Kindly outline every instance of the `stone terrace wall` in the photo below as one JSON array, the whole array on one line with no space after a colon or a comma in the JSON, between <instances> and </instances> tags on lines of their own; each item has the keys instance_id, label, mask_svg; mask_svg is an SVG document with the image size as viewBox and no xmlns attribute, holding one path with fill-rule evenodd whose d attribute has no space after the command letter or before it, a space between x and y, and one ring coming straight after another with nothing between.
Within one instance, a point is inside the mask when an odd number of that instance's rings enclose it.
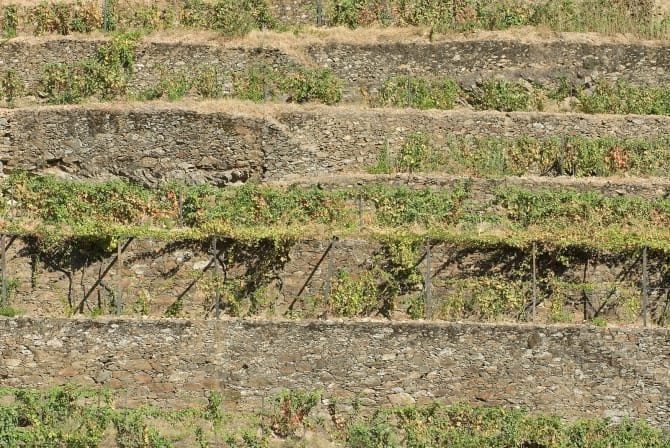
<instances>
[{"instance_id":1,"label":"stone terrace wall","mask_svg":"<svg viewBox=\"0 0 670 448\"><path fill-rule=\"evenodd\" d=\"M263 152L263 141L270 147L286 146L286 134L257 116L241 116L223 105L220 112L203 114L192 111L171 109L153 110L141 107L111 110L102 108L82 109L39 108L27 110L8 111L0 125L0 132L4 131L5 145L0 146L0 158L6 167L26 170L59 173L75 176L105 178L110 176L118 176L151 185L162 179L189 179L195 176L195 180L220 185L261 176L266 157Z\"/></svg>"},{"instance_id":2,"label":"stone terrace wall","mask_svg":"<svg viewBox=\"0 0 670 448\"><path fill-rule=\"evenodd\" d=\"M466 87L493 77L517 80L521 79L542 84L564 77L568 79L591 78L624 79L639 83L657 84L667 82L670 78L670 54L664 46L613 43L597 44L580 42L548 41L525 42L518 40L465 40L449 42L423 43L336 44L314 45L306 47L307 54L320 65L331 68L340 77L347 80L352 88L347 91L347 98L355 98L361 95L357 87L372 90L379 88L388 77L408 74L419 77L441 76L456 79Z\"/></svg>"},{"instance_id":3,"label":"stone terrace wall","mask_svg":"<svg viewBox=\"0 0 670 448\"><path fill-rule=\"evenodd\" d=\"M184 70L193 71L194 67L207 66L215 67L220 73L236 72L263 63L275 66L286 66L300 61L304 64L331 68L339 78L346 80L345 100L361 101L361 90L373 92L390 76L407 74L410 69L413 76L449 76L468 86L493 76L518 80L522 79L542 84L560 77L572 79L591 78L625 79L637 83L660 84L670 81L670 51L663 45L575 42L559 40L534 41L482 39L429 42L393 42L370 44L328 43L302 43L297 40L288 50L273 47L269 38L265 48L255 48L234 43L177 43L142 41L135 50L135 68L130 84L131 90L140 90L155 85L166 72ZM73 62L95 57L96 49L105 44L104 40L77 40L70 38L49 38L30 40L11 40L0 45L0 68L10 67L16 70L23 81L32 86L38 81L45 63ZM226 84L223 94L231 94L231 87Z\"/></svg>"},{"instance_id":4,"label":"stone terrace wall","mask_svg":"<svg viewBox=\"0 0 670 448\"><path fill-rule=\"evenodd\" d=\"M363 406L433 401L486 403L528 407L532 410L555 413L571 418L585 416L636 417L668 429L670 420L669 331L586 327L563 327L367 322L266 322L250 321L94 320L24 319L0 319L0 385L42 387L52 384L69 382L123 389L129 406L150 403L172 408L204 403L206 391L223 391L227 410L260 410L261 400L283 388L306 390L323 388L326 395L348 400L358 396Z\"/></svg>"},{"instance_id":5,"label":"stone terrace wall","mask_svg":"<svg viewBox=\"0 0 670 448\"><path fill-rule=\"evenodd\" d=\"M215 67L220 74L241 71L253 66L264 64L271 66L286 66L296 63L281 50L272 48L258 48L230 45L221 45L214 42L197 44L183 43L171 43L143 41L134 50L135 59L133 71L129 84L130 91L139 91L156 85L164 74L183 71L191 75L194 70L203 67ZM0 69L9 68L16 70L19 77L31 90L35 89L42 74L42 67L49 63L72 63L96 58L97 50L108 42L101 39L79 40L68 38L51 38L37 40L11 40L0 45ZM224 82L224 94L230 94L232 87L231 82Z\"/></svg>"},{"instance_id":6,"label":"stone terrace wall","mask_svg":"<svg viewBox=\"0 0 670 448\"><path fill-rule=\"evenodd\" d=\"M586 137L656 138L666 136L670 118L658 116L602 116L578 114L516 113L485 113L462 110L446 111L421 111L417 110L308 108L302 109L277 109L274 118L284 126L294 142L302 148L298 159L290 159L294 154L281 153L285 148L274 148L271 152L277 161L268 161L267 178L276 178L305 173L323 175L334 173L362 171L375 163L387 144L391 152L399 150L405 138L412 132L420 131L432 136L434 145L439 148L450 135L482 137L510 137L529 136L539 138L548 138L575 135Z\"/></svg>"},{"instance_id":7,"label":"stone terrace wall","mask_svg":"<svg viewBox=\"0 0 670 448\"><path fill-rule=\"evenodd\" d=\"M242 181L252 177L268 180L278 180L298 176L325 176L340 173L360 172L375 164L387 144L391 152L398 150L406 136L417 130L432 135L436 147L440 148L449 135L489 137L508 137L529 136L543 138L577 135L588 137L609 137L650 138L666 136L670 125L670 117L654 116L605 116L574 114L518 113L486 113L466 111L429 111L281 105L262 106L228 101L217 101L175 106L159 103L104 106L0 109L0 157L5 173L17 169L45 172L54 171L81 178L118 176L151 185L166 179L182 179L219 184Z\"/></svg>"},{"instance_id":8,"label":"stone terrace wall","mask_svg":"<svg viewBox=\"0 0 670 448\"><path fill-rule=\"evenodd\" d=\"M161 316L181 298L180 317L201 318L213 314L214 290L210 273L202 274L210 262L209 241L167 243L148 240L133 240L123 254L123 270L114 265L115 253L102 255L100 260L87 253L64 259L38 258L30 240L15 239L7 249L7 277L12 285L10 304L32 316L51 316L62 317L78 312L80 302L85 313L113 313L114 296L119 284L124 284L123 312L127 314ZM265 304L259 314L276 317L286 315L289 309L297 315L316 316L324 311L326 283L335 283L339 269L350 272L355 280L360 274L380 267L386 256L384 246L379 242L354 238L342 238L333 250L329 250L330 239L296 241L285 254L277 254L268 246L233 246L228 242L219 242L219 248L224 249L228 283L233 288L252 277L259 279L260 292L255 300ZM584 318L583 293L597 310L602 305L601 315L611 322L642 323L623 305L641 296L641 261L639 256L562 253L569 266L557 264L551 254L540 253L537 258L540 298L537 322L550 321L550 302L543 298L555 292L545 279L556 279L568 284L592 283L585 294L579 286L562 288L560 299L564 310L572 321L581 323ZM436 316L444 316L451 303L458 304L463 297L462 280L494 278L525 282L528 302L530 303L530 250L478 247L466 249L450 244L434 244L431 248L431 308ZM657 322L666 312L670 282L666 268L669 257L651 252L648 265L650 294L649 303L650 321ZM417 249L415 260L418 272L425 273L425 247ZM405 297L399 297L393 318L407 318ZM222 304L224 315L234 312L225 295ZM421 294L421 284L407 294L414 299ZM478 319L477 310L472 310L467 318ZM249 306L248 297L241 306L244 314ZM102 279L100 274L111 264L111 270ZM520 317L515 314L501 317L516 320Z\"/></svg>"}]
</instances>

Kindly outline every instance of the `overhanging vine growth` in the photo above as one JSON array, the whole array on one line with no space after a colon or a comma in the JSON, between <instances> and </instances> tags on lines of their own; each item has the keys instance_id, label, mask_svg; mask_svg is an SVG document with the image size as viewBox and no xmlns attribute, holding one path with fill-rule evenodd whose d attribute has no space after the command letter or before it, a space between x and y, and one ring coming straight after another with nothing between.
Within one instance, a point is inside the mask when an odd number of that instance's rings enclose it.
<instances>
[{"instance_id":1,"label":"overhanging vine growth","mask_svg":"<svg viewBox=\"0 0 670 448\"><path fill-rule=\"evenodd\" d=\"M473 196L466 181L454 190L446 191L371 183L359 189L324 189L317 187L303 188L296 185L283 188L249 183L240 187L218 188L207 186L167 185L158 190L149 190L117 180L97 183L58 180L53 177L16 174L3 182L3 228L5 233L34 235L46 241L69 237L149 236L163 240L197 239L218 235L250 241L266 238L286 239L307 238L325 234L352 235L374 238L400 235L477 245L503 244L512 247L528 247L532 241L555 247L578 247L595 250L632 252L644 246L664 252L670 249L670 200L629 197L609 197L599 193L559 189L529 190L512 187L499 188L493 200L484 201ZM360 217L358 204L359 198L365 203Z\"/></svg>"}]
</instances>

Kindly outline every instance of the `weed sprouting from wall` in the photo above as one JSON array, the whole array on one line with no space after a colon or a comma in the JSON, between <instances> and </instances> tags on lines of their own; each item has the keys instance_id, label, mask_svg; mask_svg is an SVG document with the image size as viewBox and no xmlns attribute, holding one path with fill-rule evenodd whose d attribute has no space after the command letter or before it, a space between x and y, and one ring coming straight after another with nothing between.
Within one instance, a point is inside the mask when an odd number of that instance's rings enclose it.
<instances>
[{"instance_id":1,"label":"weed sprouting from wall","mask_svg":"<svg viewBox=\"0 0 670 448\"><path fill-rule=\"evenodd\" d=\"M41 93L51 103L61 104L78 103L91 96L97 96L103 99L110 99L123 95L127 92L127 86L134 67L134 57L133 52L140 36L137 32L117 34L105 45L98 49L96 58L72 64L56 63L46 64L43 68L42 76L39 81Z\"/></svg>"},{"instance_id":2,"label":"weed sprouting from wall","mask_svg":"<svg viewBox=\"0 0 670 448\"><path fill-rule=\"evenodd\" d=\"M571 97L575 102L574 111L588 113L639 114L670 115L670 90L665 87L634 85L622 80L614 82L601 79L596 81L593 86L582 85L560 78L544 86L533 85L527 82L496 79L487 79L475 86L461 88L452 78L437 79L401 76L387 78L381 87L378 94L368 97L368 103L373 107L410 107L420 109L452 109L459 104L470 106L477 110L520 111L543 111L550 99L558 103Z\"/></svg>"},{"instance_id":3,"label":"weed sprouting from wall","mask_svg":"<svg viewBox=\"0 0 670 448\"><path fill-rule=\"evenodd\" d=\"M7 106L11 107L14 105L14 101L23 94L25 87L16 71L16 70L10 68L0 71L0 99L2 99L6 102Z\"/></svg>"},{"instance_id":4,"label":"weed sprouting from wall","mask_svg":"<svg viewBox=\"0 0 670 448\"><path fill-rule=\"evenodd\" d=\"M573 135L563 137L537 138L526 136L514 138L476 137L449 135L437 137L421 132L410 134L420 140L422 150L416 152L412 159L414 163L413 172L435 172L484 177L492 177L533 175L552 176L567 174L583 177L623 175L646 176L667 176L670 172L670 155L668 151L669 140L663 137L654 139L622 138L589 138ZM408 136L397 143L390 144L388 138L381 150L376 164L367 168L368 172L375 174L408 173L408 167L402 163L403 151L407 152L412 139Z\"/></svg>"},{"instance_id":5,"label":"weed sprouting from wall","mask_svg":"<svg viewBox=\"0 0 670 448\"><path fill-rule=\"evenodd\" d=\"M10 399L0 407L0 420L4 426L0 438L5 446L40 445L56 445L96 447L107 441L105 434L113 427L114 441L120 447L164 448L186 443L190 446L208 446L218 440L231 447L255 447L264 448L281 443L287 446L313 442L315 436L324 439L337 438L352 447L407 446L440 446L443 442L454 448L477 446L584 446L596 443L605 446L665 446L668 442L667 435L643 421L625 419L616 424L606 419L582 419L570 423L558 416L502 407L474 406L467 404L444 405L436 402L423 405L407 405L390 407L376 406L363 416L355 399L329 397L328 412L321 406L323 391L284 390L267 399L272 408L264 411L225 413L221 410L222 393L214 391L209 394L209 402L203 407L192 406L172 411L149 407L122 407L121 392L112 392L106 389L64 385L42 391L26 388L4 388L0 393ZM332 415L325 420L317 411ZM311 432L306 439L306 428Z\"/></svg>"}]
</instances>

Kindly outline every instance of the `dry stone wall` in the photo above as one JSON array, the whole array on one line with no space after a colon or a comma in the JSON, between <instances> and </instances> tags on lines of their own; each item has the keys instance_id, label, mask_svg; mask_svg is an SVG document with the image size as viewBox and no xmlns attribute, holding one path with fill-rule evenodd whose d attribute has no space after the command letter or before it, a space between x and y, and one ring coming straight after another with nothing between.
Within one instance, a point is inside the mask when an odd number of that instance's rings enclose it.
<instances>
[{"instance_id":1,"label":"dry stone wall","mask_svg":"<svg viewBox=\"0 0 670 448\"><path fill-rule=\"evenodd\" d=\"M561 77L588 82L597 79L624 79L632 82L656 85L670 81L670 53L666 45L578 42L567 41L560 39L531 41L484 38L434 42L418 41L414 42L390 41L372 44L294 42L285 48L275 47L270 37L262 48L231 42L172 42L142 41L135 50L135 64L129 87L132 92L155 86L165 74L181 71L191 75L198 67L213 67L223 75L263 64L276 67L297 64L331 68L337 76L346 80L344 101L361 101L363 93L374 93L388 77L400 75L452 77L466 87L492 77L520 80L544 84ZM0 45L0 68L13 68L22 80L34 91L45 63L74 62L96 57L96 50L107 42L99 39L46 38L33 40L10 40ZM224 79L222 95L232 93L231 79Z\"/></svg>"},{"instance_id":2,"label":"dry stone wall","mask_svg":"<svg viewBox=\"0 0 670 448\"><path fill-rule=\"evenodd\" d=\"M46 387L51 384L72 382L121 390L120 405L156 404L170 409L204 403L207 391L223 392L226 410L259 410L262 401L283 388L306 390L324 389L324 395L337 397L342 402L357 397L364 407L429 402L435 400L450 403L466 401L491 405L524 406L532 410L559 414L571 419L584 416L641 418L666 429L670 420L670 357L670 330L659 329L650 330L584 327L361 322L212 320L208 321L154 320L118 320L4 319L0 319L0 384L8 386Z\"/></svg>"},{"instance_id":3,"label":"dry stone wall","mask_svg":"<svg viewBox=\"0 0 670 448\"><path fill-rule=\"evenodd\" d=\"M274 116L289 132L293 141L299 144L301 149L297 158L291 159L289 154L280 153L285 148L275 148L271 154L279 160L268 164L267 178L276 178L305 173L320 175L342 172L360 171L375 164L384 148L388 147L392 151L400 148L404 140L410 133L420 131L432 136L435 147L440 147L450 135L497 138L527 136L538 138L547 138L576 135L589 138L604 137L653 138L667 135L667 124L670 120L660 116L603 116L576 114L518 113L483 113L464 110L444 111L395 110L389 109L358 109L306 108L301 110L295 109L278 110Z\"/></svg>"},{"instance_id":4,"label":"dry stone wall","mask_svg":"<svg viewBox=\"0 0 670 448\"><path fill-rule=\"evenodd\" d=\"M30 240L14 239L7 252L7 277L10 284L10 304L32 316L65 316L82 312L88 315L113 313L119 285L123 285L123 314L163 316L178 303L180 309L171 315L193 318L212 316L215 294L211 269L205 272L211 260L209 241L188 241L171 243L134 239L123 253L123 268L119 271L114 253L94 255L86 251L64 259L38 255ZM248 314L252 296L261 309L253 313L273 317L289 315L315 316L326 310L326 290L334 288L339 270L350 272L354 281L364 272L371 272L379 282L383 281L379 269L392 270L387 250L381 242L344 237L332 249L328 238L295 242L285 252L276 252L272 242L247 246L219 240L226 266L226 282L232 295L236 287L255 284L245 294L239 307L224 293L222 300L223 314ZM561 264L551 251L537 255L539 285L538 322L552 321L550 296L559 301L569 321L578 322L590 319L596 310L609 322L641 323L639 315L641 291L642 265L639 255L603 255L563 252ZM526 299L530 303L530 250L516 250L507 247L469 248L440 243L431 245L431 315L449 318L451 308L461 318L459 306L468 309L467 318L480 319L477 305L465 306L458 304L469 301L468 294L462 290L465 280L471 280L478 285L487 285L486 281L525 282ZM666 268L669 257L651 252L648 267L650 293L649 320L656 323L667 312L670 281ZM406 319L407 298L420 297L423 285L419 282L397 300L390 317ZM425 247L418 247L415 254L416 270L421 278L426 270ZM516 321L521 316L516 312L498 317ZM584 302L585 295L592 307Z\"/></svg>"},{"instance_id":5,"label":"dry stone wall","mask_svg":"<svg viewBox=\"0 0 670 448\"><path fill-rule=\"evenodd\" d=\"M193 75L196 70L204 68L215 68L222 78L224 74L222 95L232 93L232 82L228 74L263 64L270 66L287 66L297 63L279 49L208 43L174 43L143 41L134 49L133 71L129 83L129 90L136 92L155 86L163 77L175 73L183 73L189 76ZM96 58L98 49L107 44L107 40L97 39L47 38L32 40L10 40L0 45L0 69L9 68L16 70L18 76L27 86L29 91L38 91L40 78L45 64L62 63L74 63Z\"/></svg>"},{"instance_id":6,"label":"dry stone wall","mask_svg":"<svg viewBox=\"0 0 670 448\"><path fill-rule=\"evenodd\" d=\"M0 158L6 168L57 173L67 176L103 178L117 176L151 185L166 179L193 180L221 185L261 177L265 161L264 147L285 146L287 136L270 123L257 116L242 116L222 105L220 112L203 114L192 111L165 108L160 110L142 107L110 109L101 108L59 109L40 108L12 111L0 120L0 132L4 131L5 144L0 147Z\"/></svg>"},{"instance_id":7,"label":"dry stone wall","mask_svg":"<svg viewBox=\"0 0 670 448\"><path fill-rule=\"evenodd\" d=\"M611 80L622 79L637 83L659 84L670 80L670 59L667 49L663 46L612 43L600 44L581 42L549 41L528 42L511 40L469 40L429 43L383 43L362 45L354 44L334 44L308 46L305 51L319 65L330 68L340 77L347 80L350 87L347 97L355 98L360 96L358 86L373 92L390 76L447 77L457 80L466 87L493 77L534 82L543 85L561 78L585 81L602 78Z\"/></svg>"},{"instance_id":8,"label":"dry stone wall","mask_svg":"<svg viewBox=\"0 0 670 448\"><path fill-rule=\"evenodd\" d=\"M0 110L0 158L5 174L17 169L41 172L52 172L76 178L103 178L118 176L148 185L178 179L222 185L254 178L270 181L305 176L329 176L334 174L362 172L368 167L375 165L383 149L397 151L410 133L420 131L431 136L436 147L448 153L447 138L451 135L482 137L512 137L527 136L541 138L576 135L587 137L655 138L665 137L670 126L670 116L607 116L572 114L474 112L470 111L429 111L281 105L264 106L230 101L217 101L178 106L162 103L55 107Z\"/></svg>"}]
</instances>

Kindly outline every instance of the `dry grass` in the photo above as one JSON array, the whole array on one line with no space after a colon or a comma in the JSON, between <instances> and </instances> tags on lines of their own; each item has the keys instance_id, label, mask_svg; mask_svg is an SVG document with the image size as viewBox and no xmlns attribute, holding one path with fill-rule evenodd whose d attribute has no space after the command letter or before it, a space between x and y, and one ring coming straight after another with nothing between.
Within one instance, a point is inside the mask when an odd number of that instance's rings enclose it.
<instances>
[{"instance_id":1,"label":"dry grass","mask_svg":"<svg viewBox=\"0 0 670 448\"><path fill-rule=\"evenodd\" d=\"M290 32L266 31L254 31L243 37L226 37L217 32L185 29L154 31L143 36L143 40L149 42L237 47L255 47L278 48L290 55L301 59L305 58L303 49L311 45L336 44L361 45L391 45L399 43L431 43L482 41L510 41L532 43L545 42L586 43L594 45L615 43L624 44L638 43L653 46L667 46L667 40L654 40L644 39L631 35L604 35L593 32L587 33L557 32L542 28L532 27L516 28L503 31L487 31L479 30L463 33L434 34L431 41L429 29L424 27L380 28L371 27L353 30L343 27L326 28L302 27ZM50 41L73 40L89 41L108 38L101 31L86 34L31 36L23 35L11 40L21 42L37 44Z\"/></svg>"},{"instance_id":2,"label":"dry grass","mask_svg":"<svg viewBox=\"0 0 670 448\"><path fill-rule=\"evenodd\" d=\"M531 120L541 116L547 119L554 117L563 120L571 120L592 123L609 123L609 126L617 126L620 122L639 116L637 115L588 114L576 112L522 112L474 111L467 108L447 110L427 110L396 108L370 108L367 104L359 103L340 104L336 107L314 103L282 103L276 102L260 103L232 98L209 99L186 98L177 102L171 102L166 100L97 102L93 101L75 105L60 105L46 106L42 104L28 104L19 110L43 110L47 108L66 110L95 110L159 112L163 110L185 110L200 113L227 113L234 115L270 118L289 113L304 113L346 118L357 115L371 119L375 117L390 116L403 117L411 121L413 116L419 118L429 116L437 120L454 116L464 121L471 119L481 119L484 115L500 117L503 121L505 117L514 116L521 120ZM653 119L670 127L670 116L655 116ZM2 109L9 114L18 109Z\"/></svg>"}]
</instances>

